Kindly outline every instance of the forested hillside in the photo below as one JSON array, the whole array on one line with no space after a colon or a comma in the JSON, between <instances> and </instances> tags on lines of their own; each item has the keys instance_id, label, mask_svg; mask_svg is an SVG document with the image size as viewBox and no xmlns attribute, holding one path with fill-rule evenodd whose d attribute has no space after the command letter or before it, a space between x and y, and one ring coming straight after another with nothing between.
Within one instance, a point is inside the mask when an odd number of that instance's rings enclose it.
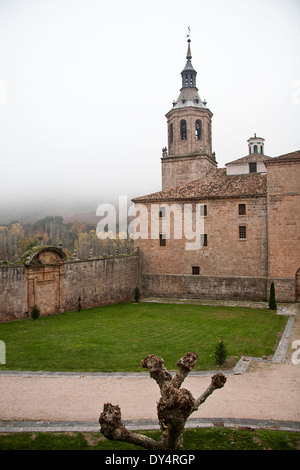
<instances>
[{"instance_id":1,"label":"forested hillside","mask_svg":"<svg viewBox=\"0 0 300 470\"><path fill-rule=\"evenodd\" d=\"M75 257L81 259L86 259L90 257L98 257L104 255L114 255L117 249L119 253L124 253L133 251L133 242L130 237L125 238L126 234L119 234L115 235L110 232L106 232L107 238L101 240L97 237L96 230L96 224L84 223L77 221L65 223L63 216L48 216L31 223L22 223L15 221L9 224L0 226L0 261L17 262L24 253L34 246L38 245L57 246L61 245L69 258Z\"/></svg>"}]
</instances>

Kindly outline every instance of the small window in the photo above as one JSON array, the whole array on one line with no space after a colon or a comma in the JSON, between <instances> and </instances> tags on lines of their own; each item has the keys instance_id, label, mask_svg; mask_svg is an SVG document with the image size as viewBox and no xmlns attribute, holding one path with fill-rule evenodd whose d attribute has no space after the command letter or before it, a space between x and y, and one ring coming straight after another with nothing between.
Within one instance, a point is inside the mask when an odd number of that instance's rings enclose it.
<instances>
[{"instance_id":1,"label":"small window","mask_svg":"<svg viewBox=\"0 0 300 470\"><path fill-rule=\"evenodd\" d=\"M257 173L257 162L252 162L250 163L249 164L249 173Z\"/></svg>"},{"instance_id":2,"label":"small window","mask_svg":"<svg viewBox=\"0 0 300 470\"><path fill-rule=\"evenodd\" d=\"M202 129L202 125L201 120L197 119L195 125L195 138L196 140L200 140L202 136L201 137L202 131L201 133Z\"/></svg>"},{"instance_id":3,"label":"small window","mask_svg":"<svg viewBox=\"0 0 300 470\"><path fill-rule=\"evenodd\" d=\"M246 215L246 204L242 203L243 204L239 204L239 215L241 216Z\"/></svg>"},{"instance_id":4,"label":"small window","mask_svg":"<svg viewBox=\"0 0 300 470\"><path fill-rule=\"evenodd\" d=\"M166 246L166 236L164 234L160 234L159 236L160 246Z\"/></svg>"},{"instance_id":5,"label":"small window","mask_svg":"<svg viewBox=\"0 0 300 470\"><path fill-rule=\"evenodd\" d=\"M165 207L160 207L159 210L159 217L161 218L165 217Z\"/></svg>"},{"instance_id":6,"label":"small window","mask_svg":"<svg viewBox=\"0 0 300 470\"><path fill-rule=\"evenodd\" d=\"M207 246L208 242L207 241L207 234L201 234L201 246Z\"/></svg>"},{"instance_id":7,"label":"small window","mask_svg":"<svg viewBox=\"0 0 300 470\"><path fill-rule=\"evenodd\" d=\"M186 140L187 138L187 133L186 120L181 120L180 124L181 140Z\"/></svg>"},{"instance_id":8,"label":"small window","mask_svg":"<svg viewBox=\"0 0 300 470\"><path fill-rule=\"evenodd\" d=\"M258 153L258 149L257 145L254 145L254 154L257 154Z\"/></svg>"},{"instance_id":9,"label":"small window","mask_svg":"<svg viewBox=\"0 0 300 470\"><path fill-rule=\"evenodd\" d=\"M246 226L239 226L239 239L241 240L245 240L246 238Z\"/></svg>"},{"instance_id":10,"label":"small window","mask_svg":"<svg viewBox=\"0 0 300 470\"><path fill-rule=\"evenodd\" d=\"M200 215L203 216L207 216L207 205L203 204L201 204L200 209Z\"/></svg>"},{"instance_id":11,"label":"small window","mask_svg":"<svg viewBox=\"0 0 300 470\"><path fill-rule=\"evenodd\" d=\"M192 274L195 275L199 275L200 273L200 267L198 266L192 266Z\"/></svg>"},{"instance_id":12,"label":"small window","mask_svg":"<svg viewBox=\"0 0 300 470\"><path fill-rule=\"evenodd\" d=\"M171 123L169 129L169 140L170 144L173 143L173 133L174 135L173 130L173 123Z\"/></svg>"}]
</instances>

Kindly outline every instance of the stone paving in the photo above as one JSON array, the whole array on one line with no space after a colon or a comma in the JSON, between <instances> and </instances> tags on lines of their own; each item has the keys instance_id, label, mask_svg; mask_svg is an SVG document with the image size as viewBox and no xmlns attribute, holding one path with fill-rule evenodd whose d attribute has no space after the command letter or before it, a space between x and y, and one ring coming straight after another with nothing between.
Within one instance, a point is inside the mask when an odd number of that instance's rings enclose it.
<instances>
[{"instance_id":1,"label":"stone paving","mask_svg":"<svg viewBox=\"0 0 300 470\"><path fill-rule=\"evenodd\" d=\"M5 421L0 421L0 433L31 432L99 432L99 423L92 421L48 421L9 420ZM246 419L224 418L191 418L187 421L186 428L199 427L222 427L277 430L300 432L300 422L293 421ZM249 364L253 361L261 361L278 363L285 362L286 353L292 333L296 315L300 315L300 304L278 304L277 315L287 315L290 317L288 321L284 332L273 357L270 361L262 358L248 357L244 356L240 358L233 370L223 371L224 375L241 375L247 372ZM36 376L45 377L71 377L84 375L90 377L95 377L108 376L117 378L124 377L145 377L145 373L98 373L76 372L56 372L40 371L36 372L26 371L0 371L0 376L13 376L32 377ZM263 302L202 301L186 299L160 299L153 298L149 299L144 299L145 302L161 302L198 304L215 305L224 305L263 308L268 308L267 303ZM134 420L128 421L124 420L124 424L128 429L135 430L160 429L157 420ZM198 376L211 376L216 371L192 371L189 375Z\"/></svg>"}]
</instances>

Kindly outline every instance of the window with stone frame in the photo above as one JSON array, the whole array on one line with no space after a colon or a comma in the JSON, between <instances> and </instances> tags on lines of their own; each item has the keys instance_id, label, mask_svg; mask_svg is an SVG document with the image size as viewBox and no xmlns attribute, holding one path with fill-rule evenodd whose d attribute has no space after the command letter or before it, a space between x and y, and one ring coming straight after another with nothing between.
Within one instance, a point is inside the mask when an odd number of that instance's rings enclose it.
<instances>
[{"instance_id":1,"label":"window with stone frame","mask_svg":"<svg viewBox=\"0 0 300 470\"><path fill-rule=\"evenodd\" d=\"M192 266L192 275L199 275L200 273L200 267L198 266Z\"/></svg>"},{"instance_id":2,"label":"window with stone frame","mask_svg":"<svg viewBox=\"0 0 300 470\"><path fill-rule=\"evenodd\" d=\"M201 246L204 247L202 246L206 247L208 243L208 241L207 234L201 234Z\"/></svg>"},{"instance_id":3,"label":"window with stone frame","mask_svg":"<svg viewBox=\"0 0 300 470\"><path fill-rule=\"evenodd\" d=\"M247 229L245 225L240 225L239 228L239 239L241 240L245 240L247 237Z\"/></svg>"},{"instance_id":4,"label":"window with stone frame","mask_svg":"<svg viewBox=\"0 0 300 470\"><path fill-rule=\"evenodd\" d=\"M238 207L239 215L240 216L246 215L246 204L244 203L240 203Z\"/></svg>"},{"instance_id":5,"label":"window with stone frame","mask_svg":"<svg viewBox=\"0 0 300 470\"><path fill-rule=\"evenodd\" d=\"M252 173L257 173L257 162L249 162L249 171L250 175Z\"/></svg>"},{"instance_id":6,"label":"window with stone frame","mask_svg":"<svg viewBox=\"0 0 300 470\"><path fill-rule=\"evenodd\" d=\"M207 205L205 204L201 204L200 207L200 215L205 217L206 215L207 217Z\"/></svg>"},{"instance_id":7,"label":"window with stone frame","mask_svg":"<svg viewBox=\"0 0 300 470\"><path fill-rule=\"evenodd\" d=\"M159 237L160 246L165 247L166 245L166 235L164 234L160 234Z\"/></svg>"},{"instance_id":8,"label":"window with stone frame","mask_svg":"<svg viewBox=\"0 0 300 470\"><path fill-rule=\"evenodd\" d=\"M165 217L165 207L159 207L159 217L161 218Z\"/></svg>"}]
</instances>

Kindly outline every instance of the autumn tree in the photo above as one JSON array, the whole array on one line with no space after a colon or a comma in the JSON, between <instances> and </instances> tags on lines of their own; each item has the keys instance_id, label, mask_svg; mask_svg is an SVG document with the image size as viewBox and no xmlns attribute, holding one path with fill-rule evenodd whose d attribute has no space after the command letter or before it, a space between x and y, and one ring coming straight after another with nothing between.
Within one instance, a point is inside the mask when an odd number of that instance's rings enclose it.
<instances>
[{"instance_id":1,"label":"autumn tree","mask_svg":"<svg viewBox=\"0 0 300 470\"><path fill-rule=\"evenodd\" d=\"M150 450L181 450L183 442L183 432L185 424L190 415L199 408L199 407L213 391L224 386L227 378L221 373L217 373L211 378L211 382L207 389L196 399L192 395L190 391L180 387L187 376L194 366L198 357L198 353L187 353L177 362L178 370L173 377L164 366L164 360L160 357L153 355L148 355L142 362L142 367L147 368L151 377L156 381L160 389L161 397L157 405L157 412L161 433L161 437L160 441L156 441L144 435L130 431L123 424L121 418L121 411L119 406L106 403L99 418L100 430L106 438L115 441L123 441L144 447Z\"/></svg>"},{"instance_id":2,"label":"autumn tree","mask_svg":"<svg viewBox=\"0 0 300 470\"><path fill-rule=\"evenodd\" d=\"M18 221L7 226L0 226L0 258L9 261L14 261L17 259L18 247L20 240L24 237L24 233L22 225Z\"/></svg>"}]
</instances>

